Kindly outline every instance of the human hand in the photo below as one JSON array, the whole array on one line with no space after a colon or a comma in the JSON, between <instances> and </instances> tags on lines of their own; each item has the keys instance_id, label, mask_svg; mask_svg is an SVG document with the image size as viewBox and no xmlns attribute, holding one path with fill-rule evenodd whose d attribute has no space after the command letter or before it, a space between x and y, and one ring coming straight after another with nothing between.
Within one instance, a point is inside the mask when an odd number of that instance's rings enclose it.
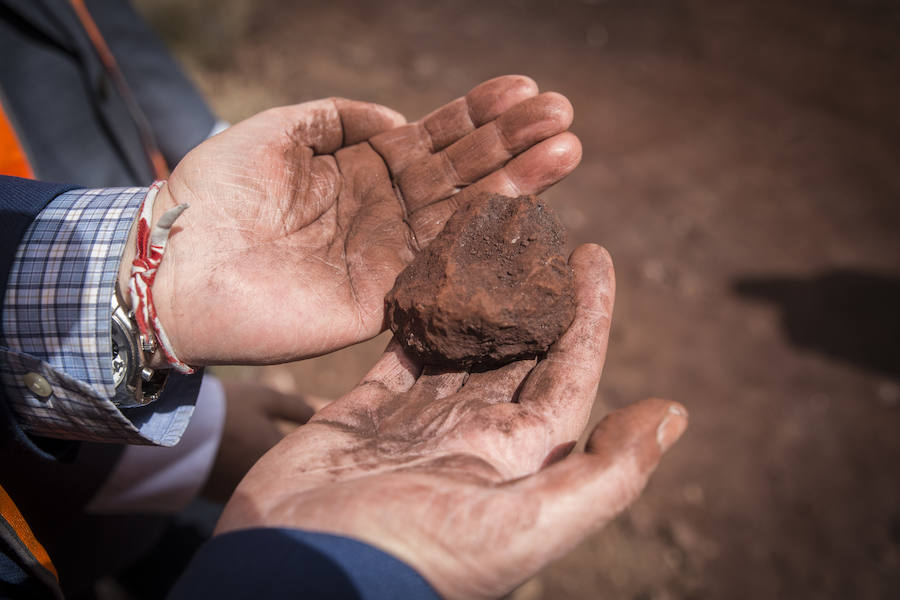
<instances>
[{"instance_id":1,"label":"human hand","mask_svg":"<svg viewBox=\"0 0 900 600\"><path fill-rule=\"evenodd\" d=\"M640 492L661 456L682 433L687 423L685 410L676 403L650 399L608 415L591 434L584 454L566 457L588 421L605 356L614 291L613 269L607 253L592 245L579 247L569 260L575 271L577 309L574 323L541 361L518 361L493 371L476 373L424 371L393 341L382 358L354 390L332 403L265 455L240 483L217 525L217 533L252 527L291 527L339 534L363 540L402 559L425 577L442 596L450 598L484 598L500 596L570 549L630 503Z\"/></svg>"},{"instance_id":2,"label":"human hand","mask_svg":"<svg viewBox=\"0 0 900 600\"><path fill-rule=\"evenodd\" d=\"M475 193L486 191L515 195L540 192L568 174L580 161L580 142L566 130L572 121L572 107L564 97L553 93L538 94L534 81L516 75L491 80L413 124L403 125L404 117L382 106L335 98L269 110L238 124L198 146L182 160L158 195L155 215L182 202L192 206L177 220L153 288L156 309L177 356L188 364L241 363L273 363L319 355L373 337L383 329L383 299L399 272L439 231L456 206Z\"/></svg>"},{"instance_id":3,"label":"human hand","mask_svg":"<svg viewBox=\"0 0 900 600\"><path fill-rule=\"evenodd\" d=\"M226 502L240 481L257 460L280 441L291 430L307 422L315 412L327 404L328 400L317 395L284 393L262 384L254 382L223 379L222 383L225 397L225 422L216 457L202 492L205 498L218 502Z\"/></svg>"}]
</instances>

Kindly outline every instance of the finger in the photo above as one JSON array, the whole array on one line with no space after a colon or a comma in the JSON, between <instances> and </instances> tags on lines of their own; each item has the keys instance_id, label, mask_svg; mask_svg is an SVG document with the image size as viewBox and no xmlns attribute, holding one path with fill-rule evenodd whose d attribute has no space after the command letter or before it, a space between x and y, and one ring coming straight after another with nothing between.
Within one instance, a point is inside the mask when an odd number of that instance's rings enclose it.
<instances>
[{"instance_id":1,"label":"finger","mask_svg":"<svg viewBox=\"0 0 900 600\"><path fill-rule=\"evenodd\" d=\"M629 432L643 431L641 441L646 437L654 437L657 443L658 455L647 453L640 455L643 467L652 469L661 455L680 437L687 425L687 410L679 403L657 398L651 398L611 413L602 419L592 433L586 446L586 453L599 457L618 455L624 448L635 443L635 435ZM657 423L652 435L646 430L652 423ZM645 442L646 447L652 449L653 445Z\"/></svg>"},{"instance_id":2,"label":"finger","mask_svg":"<svg viewBox=\"0 0 900 600\"><path fill-rule=\"evenodd\" d=\"M529 194L538 194L568 176L579 164L582 156L582 148L579 138L570 132L564 132L546 140L513 159L502 169L493 172L460 193L472 194L485 192L496 193L514 197Z\"/></svg>"},{"instance_id":3,"label":"finger","mask_svg":"<svg viewBox=\"0 0 900 600\"><path fill-rule=\"evenodd\" d=\"M381 132L395 128L406 123L405 116L385 106L371 103L356 101L340 98L334 100L341 121L343 132L343 142L341 146L353 145L366 140Z\"/></svg>"},{"instance_id":4,"label":"finger","mask_svg":"<svg viewBox=\"0 0 900 600\"><path fill-rule=\"evenodd\" d=\"M370 140L371 144L384 159L393 175L397 175L410 165L442 149L526 99L538 94L537 84L526 76L503 76L485 82L472 89L468 94L445 105L416 122L379 134Z\"/></svg>"},{"instance_id":5,"label":"finger","mask_svg":"<svg viewBox=\"0 0 900 600\"><path fill-rule=\"evenodd\" d=\"M445 398L457 392L463 384L468 374L464 372L439 370L433 367L424 367L414 382L410 383L411 376L420 368L402 350L397 342L393 339L388 348L395 350L385 354L376 366L353 391L326 407L316 416L316 420L342 421L360 429L375 429L389 413L396 412L390 408L400 403L408 407L418 407L423 411L436 406L435 401Z\"/></svg>"},{"instance_id":6,"label":"finger","mask_svg":"<svg viewBox=\"0 0 900 600\"><path fill-rule=\"evenodd\" d=\"M539 142L565 131L572 122L573 114L572 106L566 98L556 93L545 93L524 101L506 111L498 117L457 141L442 151L426 157L410 166L397 176L397 184L409 213L455 193L462 187L472 184L503 166L513 157Z\"/></svg>"},{"instance_id":7,"label":"finger","mask_svg":"<svg viewBox=\"0 0 900 600\"><path fill-rule=\"evenodd\" d=\"M516 400L519 387L536 363L534 359L513 362L495 370L472 373L468 378L463 389L466 394L478 398L487 403L511 402Z\"/></svg>"},{"instance_id":8,"label":"finger","mask_svg":"<svg viewBox=\"0 0 900 600\"><path fill-rule=\"evenodd\" d=\"M360 386L369 385L381 386L392 394L397 394L409 391L416 382L422 371L422 366L403 350L402 345L393 337L382 356L360 382Z\"/></svg>"},{"instance_id":9,"label":"finger","mask_svg":"<svg viewBox=\"0 0 900 600\"><path fill-rule=\"evenodd\" d=\"M445 222L458 208L481 193L493 193L513 197L530 194L538 194L562 179L574 170L581 158L581 144L577 137L569 132L564 132L541 142L511 160L502 168L497 170L456 194L410 214L410 221L419 246L424 247L442 230Z\"/></svg>"},{"instance_id":10,"label":"finger","mask_svg":"<svg viewBox=\"0 0 900 600\"><path fill-rule=\"evenodd\" d=\"M526 381L520 394L520 407L525 414L538 417L548 433L551 446L578 438L587 423L595 397L606 353L615 289L614 271L610 255L601 247L590 243L575 249L568 262L575 272L576 315L572 323L563 335L550 349L545 359L539 362Z\"/></svg>"},{"instance_id":11,"label":"finger","mask_svg":"<svg viewBox=\"0 0 900 600\"><path fill-rule=\"evenodd\" d=\"M418 401L426 401L439 400L457 392L462 387L469 375L467 371L447 371L434 367L426 366L410 392L411 396Z\"/></svg>"},{"instance_id":12,"label":"finger","mask_svg":"<svg viewBox=\"0 0 900 600\"><path fill-rule=\"evenodd\" d=\"M286 121L285 128L289 136L299 144L313 147L317 154L329 154L346 145L350 145L366 140L379 133L396 127L407 122L402 115L382 105L339 98L330 98L274 109L273 112Z\"/></svg>"},{"instance_id":13,"label":"finger","mask_svg":"<svg viewBox=\"0 0 900 600\"><path fill-rule=\"evenodd\" d=\"M516 536L517 548L510 548L513 554L534 552L534 535L538 536L548 553L543 556L547 561L566 552L634 501L643 489L662 456L683 433L687 425L687 413L683 406L674 402L653 399L643 401L608 415L592 433L586 453L568 457L525 479L516 481L507 488L520 493L543 508L531 528L532 536Z\"/></svg>"},{"instance_id":14,"label":"finger","mask_svg":"<svg viewBox=\"0 0 900 600\"><path fill-rule=\"evenodd\" d=\"M327 421L340 423L361 429L370 429L375 427L380 419L378 409L412 388L422 371L421 365L406 353L398 342L392 338L381 357L355 388L345 395L324 407L312 419L316 422Z\"/></svg>"}]
</instances>

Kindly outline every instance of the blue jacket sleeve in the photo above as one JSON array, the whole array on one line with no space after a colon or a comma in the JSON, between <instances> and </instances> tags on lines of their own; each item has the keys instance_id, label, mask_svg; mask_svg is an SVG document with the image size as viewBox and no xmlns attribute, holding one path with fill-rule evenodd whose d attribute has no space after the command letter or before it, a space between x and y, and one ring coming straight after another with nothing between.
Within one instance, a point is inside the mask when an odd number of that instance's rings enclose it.
<instances>
[{"instance_id":1,"label":"blue jacket sleeve","mask_svg":"<svg viewBox=\"0 0 900 600\"><path fill-rule=\"evenodd\" d=\"M428 583L412 568L382 551L353 539L328 534L289 529L274 528L236 531L216 537L206 543L197 554L170 594L169 600L185 600L204 597L227 599L346 599L373 600L404 599L435 599L439 597Z\"/></svg>"},{"instance_id":2,"label":"blue jacket sleeve","mask_svg":"<svg viewBox=\"0 0 900 600\"><path fill-rule=\"evenodd\" d=\"M0 303L4 297L10 268L13 262L19 245L28 227L40 212L55 196L78 186L39 182L8 176L0 176Z\"/></svg>"}]
</instances>

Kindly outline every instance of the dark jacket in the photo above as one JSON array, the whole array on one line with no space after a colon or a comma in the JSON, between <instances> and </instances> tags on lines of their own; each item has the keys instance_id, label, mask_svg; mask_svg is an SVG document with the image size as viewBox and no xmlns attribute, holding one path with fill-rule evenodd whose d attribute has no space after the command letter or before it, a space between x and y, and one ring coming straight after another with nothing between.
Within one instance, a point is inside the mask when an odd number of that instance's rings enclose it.
<instances>
[{"instance_id":1,"label":"dark jacket","mask_svg":"<svg viewBox=\"0 0 900 600\"><path fill-rule=\"evenodd\" d=\"M126 84L127 94L122 93L69 0L0 0L0 100L37 180L66 182L81 187L147 186L155 177L140 126L150 131L153 143L171 167L208 136L216 120L204 101L150 29L125 0L86 0L87 9ZM160 515L86 515L83 510L116 464L123 447L113 444L78 443L29 437L19 433L2 402L0 425L0 483L10 494L55 562L66 592L81 593L99 576L114 572L135 560L158 541L166 520ZM4 290L12 255L24 229L38 211L60 188L24 188L20 185L15 188L19 198L9 197L1 217L4 253L0 278ZM197 395L200 375L172 378L166 394Z\"/></svg>"},{"instance_id":2,"label":"dark jacket","mask_svg":"<svg viewBox=\"0 0 900 600\"><path fill-rule=\"evenodd\" d=\"M151 131L154 144L170 167L209 134L215 121L211 111L147 26L124 0L86 0L86 5L126 81L137 110L120 92L81 23L67 0L0 0L0 98L37 178L92 187L147 185L155 178L141 126ZM84 516L83 510L117 460L120 450L117 446L35 438L19 429L0 387L0 481L54 561L64 590L76 593L103 571L111 572L138 549L151 543L157 520L132 516L97 518ZM292 530L271 529L240 532L213 539L202 548L172 594L179 598L218 597L405 598L434 597L433 591L416 572L383 552L347 538ZM50 184L0 177L0 300L4 297L10 266L24 232L40 210L56 195L75 186ZM15 552L16 540L0 518L0 597L46 597L54 593L45 573ZM197 394L199 376L170 383L167 393Z\"/></svg>"},{"instance_id":3,"label":"dark jacket","mask_svg":"<svg viewBox=\"0 0 900 600\"><path fill-rule=\"evenodd\" d=\"M0 0L0 96L38 180L72 182L84 187L107 187L147 185L155 179L142 140L136 115L145 120L170 168L176 164L184 154L207 137L216 121L209 108L150 29L124 0L86 0L87 7L140 109L132 111L102 61L95 46L67 0Z\"/></svg>"}]
</instances>

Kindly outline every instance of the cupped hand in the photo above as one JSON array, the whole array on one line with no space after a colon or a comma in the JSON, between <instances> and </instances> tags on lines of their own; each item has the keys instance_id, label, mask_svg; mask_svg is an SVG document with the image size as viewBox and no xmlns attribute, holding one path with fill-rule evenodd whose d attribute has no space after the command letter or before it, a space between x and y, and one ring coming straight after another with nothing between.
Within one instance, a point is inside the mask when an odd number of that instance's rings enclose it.
<instances>
[{"instance_id":1,"label":"cupped hand","mask_svg":"<svg viewBox=\"0 0 900 600\"><path fill-rule=\"evenodd\" d=\"M415 123L407 124L399 114L380 106L336 98L269 110L236 125L198 146L178 165L158 197L156 215L176 204L189 203L191 207L177 221L153 288L157 311L178 357L189 364L240 363L274 363L322 354L373 337L383 329L383 299L400 270L438 233L453 210L473 194L485 191L514 195L540 192L569 173L580 160L580 143L568 130L573 115L570 103L557 93L539 93L532 79L508 75L484 83Z\"/></svg>"},{"instance_id":2,"label":"cupped hand","mask_svg":"<svg viewBox=\"0 0 900 600\"><path fill-rule=\"evenodd\" d=\"M290 527L334 533L360 539L388 551L419 571L443 597L456 598L488 598L502 595L571 548L636 498L662 455L681 434L687 424L685 410L676 403L650 399L607 416L591 434L584 453L567 457L589 419L605 355L614 293L613 269L606 251L591 245L578 248L569 260L576 273L577 313L570 328L541 361L520 361L486 373L424 371L393 341L380 361L351 393L332 403L265 455L248 473L225 508L216 533L252 527Z\"/></svg>"}]
</instances>

